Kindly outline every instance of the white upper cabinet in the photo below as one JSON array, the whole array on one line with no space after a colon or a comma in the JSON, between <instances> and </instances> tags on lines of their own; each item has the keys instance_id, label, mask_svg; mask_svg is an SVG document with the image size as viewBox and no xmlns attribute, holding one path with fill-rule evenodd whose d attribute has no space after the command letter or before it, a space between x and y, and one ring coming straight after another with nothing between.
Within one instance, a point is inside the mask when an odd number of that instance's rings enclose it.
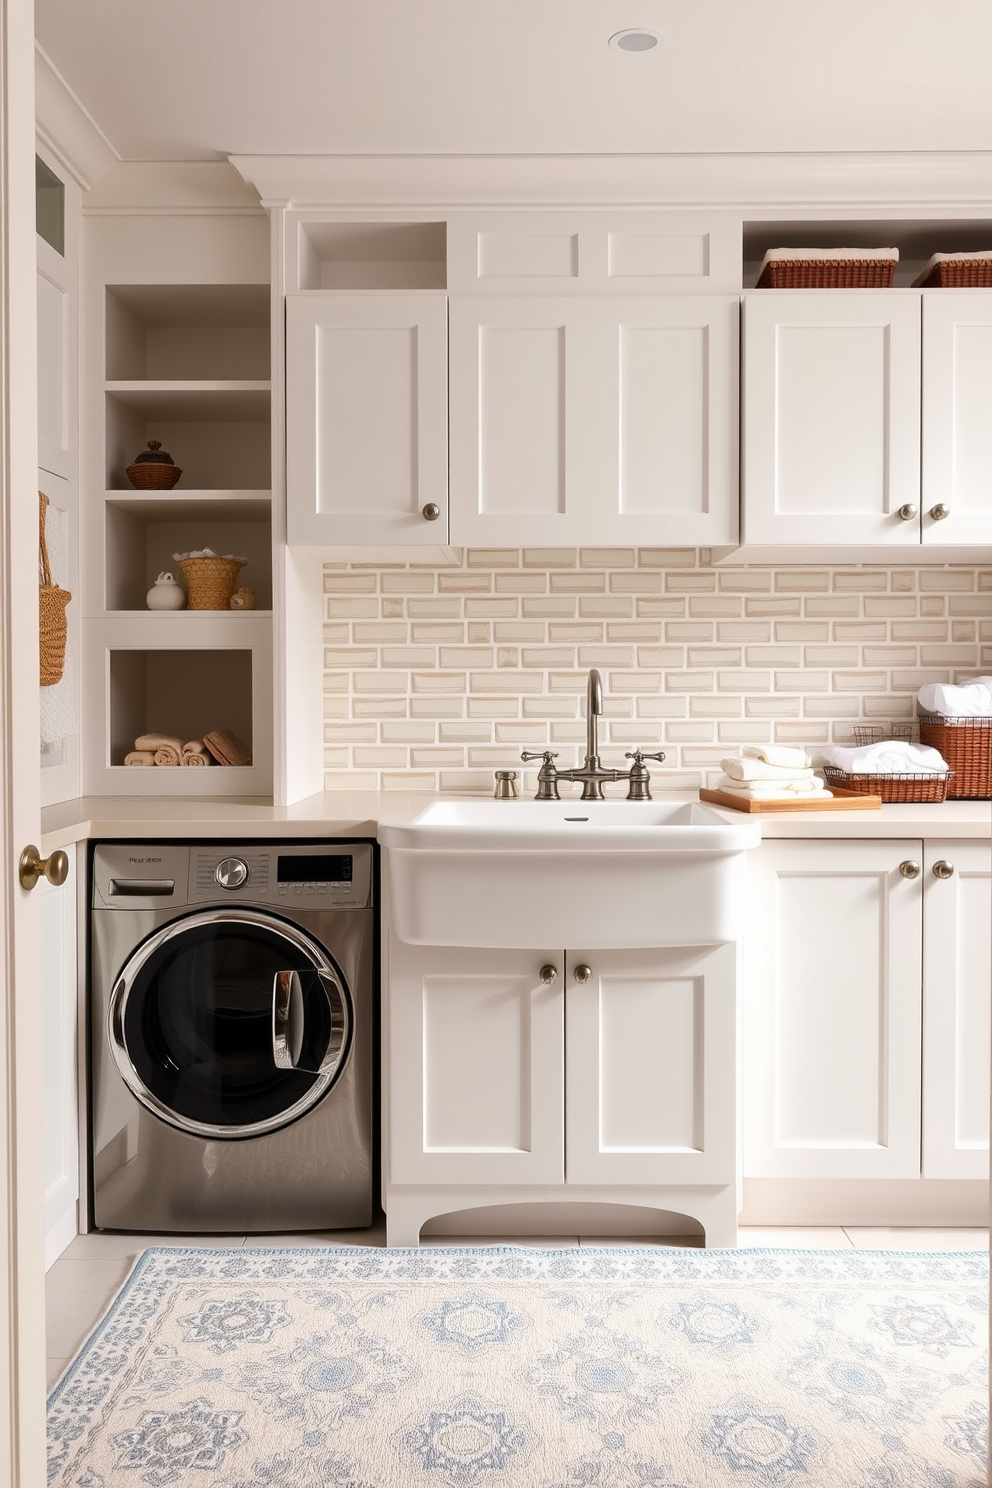
<instances>
[{"instance_id":1,"label":"white upper cabinet","mask_svg":"<svg viewBox=\"0 0 992 1488\"><path fill-rule=\"evenodd\" d=\"M450 306L450 417L451 541L467 545L694 545L735 543L738 532L737 456L738 300L732 297L520 295L453 297Z\"/></svg>"},{"instance_id":2,"label":"white upper cabinet","mask_svg":"<svg viewBox=\"0 0 992 1488\"><path fill-rule=\"evenodd\" d=\"M920 437L920 295L895 291L760 291L745 297L743 383L743 524L746 543L859 545L897 543L910 547L919 543ZM898 514L906 505L915 508L908 521Z\"/></svg>"},{"instance_id":3,"label":"white upper cabinet","mask_svg":"<svg viewBox=\"0 0 992 1488\"><path fill-rule=\"evenodd\" d=\"M447 372L446 299L442 292L306 293L287 297L286 350L287 534L290 545L435 545L447 542Z\"/></svg>"},{"instance_id":4,"label":"white upper cabinet","mask_svg":"<svg viewBox=\"0 0 992 1488\"><path fill-rule=\"evenodd\" d=\"M922 539L927 546L957 543L987 543L992 541L992 295L988 291L939 290L923 294L922 507L923 518ZM935 514L940 508L947 511L944 517Z\"/></svg>"},{"instance_id":5,"label":"white upper cabinet","mask_svg":"<svg viewBox=\"0 0 992 1488\"><path fill-rule=\"evenodd\" d=\"M761 291L745 297L743 381L743 537L746 544L865 546L915 550L992 542L992 427L987 412L992 396L992 294L980 291Z\"/></svg>"}]
</instances>

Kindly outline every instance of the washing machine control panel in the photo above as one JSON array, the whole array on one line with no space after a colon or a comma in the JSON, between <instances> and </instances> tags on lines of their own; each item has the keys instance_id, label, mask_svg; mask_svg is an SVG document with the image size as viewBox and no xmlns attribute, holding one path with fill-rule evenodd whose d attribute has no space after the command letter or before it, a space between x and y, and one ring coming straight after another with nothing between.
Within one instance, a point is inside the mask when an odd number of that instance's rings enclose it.
<instances>
[{"instance_id":1,"label":"washing machine control panel","mask_svg":"<svg viewBox=\"0 0 992 1488\"><path fill-rule=\"evenodd\" d=\"M288 907L343 910L368 908L372 901L372 849L368 843L327 843L213 846L191 848L191 899L195 902L216 901L220 890L224 897L243 902L281 904Z\"/></svg>"}]
</instances>

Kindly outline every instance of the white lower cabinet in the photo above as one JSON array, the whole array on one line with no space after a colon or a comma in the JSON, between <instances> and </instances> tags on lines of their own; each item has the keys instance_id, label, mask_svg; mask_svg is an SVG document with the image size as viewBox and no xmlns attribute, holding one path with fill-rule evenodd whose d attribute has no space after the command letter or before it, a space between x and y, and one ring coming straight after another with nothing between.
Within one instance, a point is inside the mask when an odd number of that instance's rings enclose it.
<instances>
[{"instance_id":1,"label":"white lower cabinet","mask_svg":"<svg viewBox=\"0 0 992 1488\"><path fill-rule=\"evenodd\" d=\"M766 842L750 856L752 907L745 947L742 1022L745 1177L811 1179L985 1178L988 1173L991 848L987 842L809 841Z\"/></svg>"},{"instance_id":2,"label":"white lower cabinet","mask_svg":"<svg viewBox=\"0 0 992 1488\"><path fill-rule=\"evenodd\" d=\"M45 1047L44 1080L44 1106L45 1262L47 1270L77 1234L77 1204L79 1197L79 1165L76 1062L77 1030L77 954L76 847L71 843L66 849L69 860L68 885L54 887L42 877L35 888L41 900L42 934L41 990Z\"/></svg>"},{"instance_id":3,"label":"white lower cabinet","mask_svg":"<svg viewBox=\"0 0 992 1488\"><path fill-rule=\"evenodd\" d=\"M390 941L386 1026L385 1204L388 1244L416 1244L422 1223L437 1215L488 1204L564 1200L631 1203L693 1215L703 1223L709 1243L732 1243L736 1232L736 949L733 945L644 951L530 951L419 947Z\"/></svg>"}]
</instances>

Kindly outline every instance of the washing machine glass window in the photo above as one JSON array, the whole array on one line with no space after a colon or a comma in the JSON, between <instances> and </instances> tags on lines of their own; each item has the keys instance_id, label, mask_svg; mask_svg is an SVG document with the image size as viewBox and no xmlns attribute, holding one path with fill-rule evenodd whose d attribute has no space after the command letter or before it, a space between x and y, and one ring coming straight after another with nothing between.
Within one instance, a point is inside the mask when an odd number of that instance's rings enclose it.
<instances>
[{"instance_id":1,"label":"washing machine glass window","mask_svg":"<svg viewBox=\"0 0 992 1488\"><path fill-rule=\"evenodd\" d=\"M202 911L177 919L141 943L124 966L110 999L108 1035L117 1066L133 1094L160 1118L188 1132L231 1138L252 1137L288 1124L310 1109L329 1091L347 1064L352 1018L343 982L322 947L296 926L247 909Z\"/></svg>"}]
</instances>

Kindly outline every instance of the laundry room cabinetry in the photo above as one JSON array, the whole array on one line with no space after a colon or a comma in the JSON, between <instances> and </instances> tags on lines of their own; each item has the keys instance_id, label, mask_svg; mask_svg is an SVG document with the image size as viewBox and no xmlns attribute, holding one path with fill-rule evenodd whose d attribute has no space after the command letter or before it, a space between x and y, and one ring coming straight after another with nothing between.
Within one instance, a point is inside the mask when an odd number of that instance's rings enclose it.
<instances>
[{"instance_id":1,"label":"laundry room cabinetry","mask_svg":"<svg viewBox=\"0 0 992 1488\"><path fill-rule=\"evenodd\" d=\"M496 1203L561 1201L620 1202L692 1214L703 1222L710 1244L733 1243L736 1223L736 949L733 945L634 951L565 950L517 951L410 946L390 938L385 1019L387 1082L384 1177L389 1244L416 1244L422 1223L439 1214Z\"/></svg>"},{"instance_id":2,"label":"laundry room cabinetry","mask_svg":"<svg viewBox=\"0 0 992 1488\"><path fill-rule=\"evenodd\" d=\"M988 1178L989 1077L988 1073L992 862L988 841L841 840L766 842L751 855L751 917L743 949L744 1178L843 1179Z\"/></svg>"},{"instance_id":3,"label":"laundry room cabinetry","mask_svg":"<svg viewBox=\"0 0 992 1488\"><path fill-rule=\"evenodd\" d=\"M99 219L87 224L85 416L98 435L88 441L83 596L83 791L88 794L269 795L272 791L272 504L270 287L265 219L192 217L184 219ZM150 610L145 597L160 572L170 571L185 584L173 554L204 550L245 559L234 584L253 590L254 604L234 609L192 609ZM200 768L125 767L124 759L142 733L192 740L218 728L231 730L252 752L248 766ZM182 472L176 484L134 488L126 472L150 441L157 441Z\"/></svg>"},{"instance_id":4,"label":"laundry room cabinetry","mask_svg":"<svg viewBox=\"0 0 992 1488\"><path fill-rule=\"evenodd\" d=\"M992 519L987 496L992 473L992 437L987 412L992 392L992 290L889 290L875 291L756 291L745 296L743 327L743 537L747 544L891 547L908 556L940 560L946 548L992 543Z\"/></svg>"}]
</instances>

